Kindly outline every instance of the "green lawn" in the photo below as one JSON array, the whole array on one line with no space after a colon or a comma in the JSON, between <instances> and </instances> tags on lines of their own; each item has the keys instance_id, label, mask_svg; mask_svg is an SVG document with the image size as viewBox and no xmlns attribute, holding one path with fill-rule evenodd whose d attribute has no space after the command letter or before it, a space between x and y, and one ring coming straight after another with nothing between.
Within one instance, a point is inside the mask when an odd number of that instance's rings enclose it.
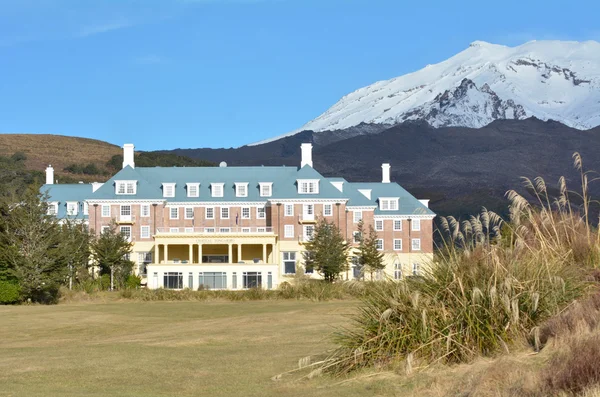
<instances>
[{"instance_id":1,"label":"green lawn","mask_svg":"<svg viewBox=\"0 0 600 397\"><path fill-rule=\"evenodd\" d=\"M272 376L296 367L299 358L321 353L332 346L329 337L334 328L348 322L346 315L353 311L358 302L340 301L319 303L300 301L260 301L254 302L129 302L66 304L54 306L28 306L0 307L0 396L275 396L348 396L381 395L372 382L363 385L353 382L343 386L332 386L337 380L326 378L308 381L293 381L293 377L273 382Z\"/></svg>"}]
</instances>

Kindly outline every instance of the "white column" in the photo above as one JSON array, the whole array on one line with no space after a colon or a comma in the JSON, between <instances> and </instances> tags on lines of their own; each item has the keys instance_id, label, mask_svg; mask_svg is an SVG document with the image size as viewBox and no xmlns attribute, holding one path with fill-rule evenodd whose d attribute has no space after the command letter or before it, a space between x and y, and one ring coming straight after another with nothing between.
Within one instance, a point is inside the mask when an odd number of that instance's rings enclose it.
<instances>
[{"instance_id":1,"label":"white column","mask_svg":"<svg viewBox=\"0 0 600 397\"><path fill-rule=\"evenodd\" d=\"M198 244L198 255L199 259L198 262L200 264L202 264L202 244Z\"/></svg>"},{"instance_id":2,"label":"white column","mask_svg":"<svg viewBox=\"0 0 600 397\"><path fill-rule=\"evenodd\" d=\"M167 263L168 261L168 244L165 244L164 247L164 263Z\"/></svg>"},{"instance_id":3,"label":"white column","mask_svg":"<svg viewBox=\"0 0 600 397\"><path fill-rule=\"evenodd\" d=\"M193 262L193 244L189 244L189 263L192 264Z\"/></svg>"},{"instance_id":4,"label":"white column","mask_svg":"<svg viewBox=\"0 0 600 397\"><path fill-rule=\"evenodd\" d=\"M263 244L263 263L267 263L267 245L265 244Z\"/></svg>"},{"instance_id":5,"label":"white column","mask_svg":"<svg viewBox=\"0 0 600 397\"><path fill-rule=\"evenodd\" d=\"M237 250L238 262L241 261L242 261L242 244L238 244L237 246Z\"/></svg>"},{"instance_id":6,"label":"white column","mask_svg":"<svg viewBox=\"0 0 600 397\"><path fill-rule=\"evenodd\" d=\"M228 257L229 263L232 263L233 260L232 255L233 251L232 248L232 244L228 244Z\"/></svg>"}]
</instances>

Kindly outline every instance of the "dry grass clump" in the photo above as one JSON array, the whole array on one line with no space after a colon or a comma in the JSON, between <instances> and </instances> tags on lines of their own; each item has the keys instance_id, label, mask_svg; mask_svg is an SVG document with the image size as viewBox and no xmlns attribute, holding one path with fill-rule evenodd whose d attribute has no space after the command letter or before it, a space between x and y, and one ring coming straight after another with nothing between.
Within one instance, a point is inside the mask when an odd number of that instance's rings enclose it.
<instances>
[{"instance_id":1,"label":"dry grass clump","mask_svg":"<svg viewBox=\"0 0 600 397\"><path fill-rule=\"evenodd\" d=\"M380 284L364 295L363 306L354 318L354 327L337 333L336 340L339 348L326 360L321 363L321 370L342 374L366 367L381 367L414 360L427 364L468 362L480 356L489 356L508 351L514 343L518 343L533 333L535 342L539 339L536 327L586 293L590 284L590 273L599 259L599 236L589 220L588 174L583 170L580 157L575 154L575 165L581 172L582 193L578 195L583 205L574 205L569 199L575 194L568 191L563 177L559 182L559 196L554 198L549 197L545 182L540 177L533 180L525 179L525 185L536 197L535 206L513 190L507 193L510 203L510 218L506 222L496 214L485 210L479 215L461 222L451 217L441 219L441 230L445 241L434 261L421 277ZM545 338L552 334L545 330Z\"/></svg>"}]
</instances>

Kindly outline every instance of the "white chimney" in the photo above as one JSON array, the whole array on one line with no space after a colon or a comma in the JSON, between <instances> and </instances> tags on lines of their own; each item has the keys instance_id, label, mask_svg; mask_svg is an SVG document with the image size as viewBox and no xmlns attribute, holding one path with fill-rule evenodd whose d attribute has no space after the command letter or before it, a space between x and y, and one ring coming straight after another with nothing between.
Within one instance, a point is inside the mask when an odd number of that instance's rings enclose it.
<instances>
[{"instance_id":1,"label":"white chimney","mask_svg":"<svg viewBox=\"0 0 600 397\"><path fill-rule=\"evenodd\" d=\"M127 167L125 166L131 166L129 167L135 168L134 157L134 145L132 144L124 144L123 149L123 168Z\"/></svg>"},{"instance_id":2,"label":"white chimney","mask_svg":"<svg viewBox=\"0 0 600 397\"><path fill-rule=\"evenodd\" d=\"M309 165L311 167L313 166L312 157L312 144L310 143L304 143L302 144L301 145L301 168L305 166L305 165Z\"/></svg>"},{"instance_id":3,"label":"white chimney","mask_svg":"<svg viewBox=\"0 0 600 397\"><path fill-rule=\"evenodd\" d=\"M381 167L382 169L382 183L390 183L390 169L391 167L389 163L383 163Z\"/></svg>"},{"instance_id":4,"label":"white chimney","mask_svg":"<svg viewBox=\"0 0 600 397\"><path fill-rule=\"evenodd\" d=\"M45 173L46 171L46 184L54 184L54 170L52 166L50 165L46 168Z\"/></svg>"}]
</instances>

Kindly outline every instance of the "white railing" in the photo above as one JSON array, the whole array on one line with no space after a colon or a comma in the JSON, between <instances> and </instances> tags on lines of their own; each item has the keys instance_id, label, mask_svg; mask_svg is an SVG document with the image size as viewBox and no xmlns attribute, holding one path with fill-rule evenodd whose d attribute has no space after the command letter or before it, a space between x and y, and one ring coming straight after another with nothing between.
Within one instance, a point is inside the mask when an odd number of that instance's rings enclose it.
<instances>
[{"instance_id":1,"label":"white railing","mask_svg":"<svg viewBox=\"0 0 600 397\"><path fill-rule=\"evenodd\" d=\"M273 234L273 227L161 227L156 230L158 234Z\"/></svg>"}]
</instances>

